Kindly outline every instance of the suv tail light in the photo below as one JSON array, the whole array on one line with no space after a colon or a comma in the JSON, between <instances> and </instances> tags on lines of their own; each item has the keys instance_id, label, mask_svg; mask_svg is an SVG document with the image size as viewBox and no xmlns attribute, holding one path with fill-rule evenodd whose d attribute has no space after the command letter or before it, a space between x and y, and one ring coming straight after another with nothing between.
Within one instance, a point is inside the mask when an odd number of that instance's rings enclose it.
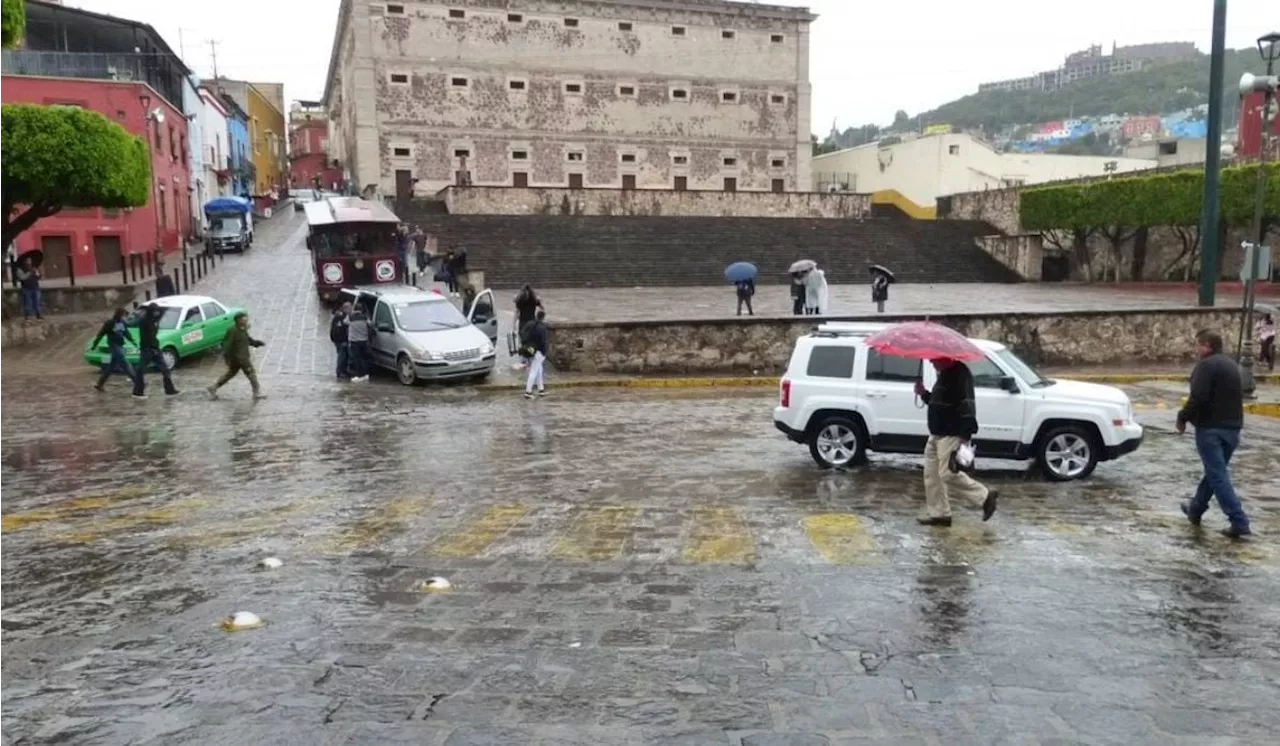
<instances>
[{"instance_id":1,"label":"suv tail light","mask_svg":"<svg viewBox=\"0 0 1280 746\"><path fill-rule=\"evenodd\" d=\"M783 408L788 408L790 403L791 387L791 380L783 378L780 383L780 406Z\"/></svg>"}]
</instances>

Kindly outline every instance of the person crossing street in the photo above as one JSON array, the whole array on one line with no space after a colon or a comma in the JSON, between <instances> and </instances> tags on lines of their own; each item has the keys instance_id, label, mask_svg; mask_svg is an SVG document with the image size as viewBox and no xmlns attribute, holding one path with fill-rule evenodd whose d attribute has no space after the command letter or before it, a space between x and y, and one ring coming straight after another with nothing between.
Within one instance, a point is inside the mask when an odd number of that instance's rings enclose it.
<instances>
[{"instance_id":1,"label":"person crossing street","mask_svg":"<svg viewBox=\"0 0 1280 746\"><path fill-rule=\"evenodd\" d=\"M932 391L926 389L922 381L916 380L915 392L926 404L929 435L925 449L924 477L926 497L926 515L918 519L921 524L935 526L950 526L952 522L950 497L961 498L981 508L984 522L991 518L997 507L998 491L990 490L954 465L955 456L962 445L968 445L978 430L973 376L967 365L955 359L940 358L932 361L938 375Z\"/></svg>"},{"instance_id":2,"label":"person crossing street","mask_svg":"<svg viewBox=\"0 0 1280 746\"><path fill-rule=\"evenodd\" d=\"M254 400L264 399L251 357L250 348L263 346L263 342L252 338L249 332L249 323L248 314L242 311L235 315L233 326L229 329L223 342L224 352L224 360L227 366L226 372L213 384L206 389L211 398L216 398L219 389L239 373L243 373L250 382Z\"/></svg>"},{"instance_id":3,"label":"person crossing street","mask_svg":"<svg viewBox=\"0 0 1280 746\"><path fill-rule=\"evenodd\" d=\"M140 357L138 369L134 378L133 396L140 398L145 397L145 371L149 365L155 365L162 375L164 391L167 396L174 396L180 393L172 380L171 372L159 347L157 336L160 320L165 310L155 304L144 307L138 329Z\"/></svg>"},{"instance_id":4,"label":"person crossing street","mask_svg":"<svg viewBox=\"0 0 1280 746\"><path fill-rule=\"evenodd\" d=\"M94 387L96 391L103 392L107 381L114 372L122 372L135 382L134 398L146 398L137 391L136 379L139 375L127 360L124 351L124 346L131 341L126 320L127 310L121 307L116 309L111 317L103 325L90 345L90 349L96 349L103 339L107 340L109 361L102 367L100 375Z\"/></svg>"},{"instance_id":5,"label":"person crossing street","mask_svg":"<svg viewBox=\"0 0 1280 746\"><path fill-rule=\"evenodd\" d=\"M535 394L540 397L546 395L544 375L545 360L548 347L548 333L545 323L545 311L539 307L533 320L521 330L521 335L524 351L529 359L529 363L525 389L525 398L530 399L535 398Z\"/></svg>"}]
</instances>

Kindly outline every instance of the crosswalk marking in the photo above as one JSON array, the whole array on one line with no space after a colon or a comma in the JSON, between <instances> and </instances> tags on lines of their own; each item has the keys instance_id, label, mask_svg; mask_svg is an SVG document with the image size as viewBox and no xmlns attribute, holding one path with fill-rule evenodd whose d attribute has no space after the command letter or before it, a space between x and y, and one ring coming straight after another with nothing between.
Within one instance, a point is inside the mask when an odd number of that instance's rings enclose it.
<instances>
[{"instance_id":1,"label":"crosswalk marking","mask_svg":"<svg viewBox=\"0 0 1280 746\"><path fill-rule=\"evenodd\" d=\"M631 529L639 514L638 507L631 505L607 505L603 506L590 506L583 508L558 540L551 554L552 558L585 561L599 561L616 558L621 555L631 535Z\"/></svg>"},{"instance_id":2,"label":"crosswalk marking","mask_svg":"<svg viewBox=\"0 0 1280 746\"><path fill-rule=\"evenodd\" d=\"M483 552L519 523L530 512L526 507L516 504L495 506L489 509L479 518L467 525L464 529L446 536L431 549L434 554L452 557L473 557Z\"/></svg>"},{"instance_id":3,"label":"crosswalk marking","mask_svg":"<svg viewBox=\"0 0 1280 746\"><path fill-rule=\"evenodd\" d=\"M701 507L693 509L688 540L682 554L683 561L691 563L748 564L756 560L756 547L748 527L736 510L723 507Z\"/></svg>"},{"instance_id":4,"label":"crosswalk marking","mask_svg":"<svg viewBox=\"0 0 1280 746\"><path fill-rule=\"evenodd\" d=\"M839 565L876 564L884 562L878 542L867 530L865 523L856 516L842 513L827 513L805 517L802 522L804 532L820 556L827 562Z\"/></svg>"}]
</instances>

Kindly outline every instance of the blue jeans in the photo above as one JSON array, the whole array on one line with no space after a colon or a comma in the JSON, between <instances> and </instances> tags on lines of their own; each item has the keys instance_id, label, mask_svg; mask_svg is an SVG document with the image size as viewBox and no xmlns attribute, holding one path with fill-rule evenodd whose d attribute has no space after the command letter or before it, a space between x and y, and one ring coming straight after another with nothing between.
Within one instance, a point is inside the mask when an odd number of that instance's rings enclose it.
<instances>
[{"instance_id":1,"label":"blue jeans","mask_svg":"<svg viewBox=\"0 0 1280 746\"><path fill-rule=\"evenodd\" d=\"M1232 528L1241 530L1249 528L1249 522L1231 482L1228 466L1231 458L1239 443L1240 430L1220 428L1195 428L1195 443L1204 468L1204 475L1200 481L1190 507L1191 516L1198 518L1208 509L1211 497L1216 496L1220 506L1228 518Z\"/></svg>"},{"instance_id":2,"label":"blue jeans","mask_svg":"<svg viewBox=\"0 0 1280 746\"><path fill-rule=\"evenodd\" d=\"M349 370L349 347L347 343L335 344L337 356L336 371L337 378L342 379L347 379L351 377Z\"/></svg>"},{"instance_id":3,"label":"blue jeans","mask_svg":"<svg viewBox=\"0 0 1280 746\"><path fill-rule=\"evenodd\" d=\"M108 347L110 359L107 364L103 366L96 387L101 389L114 372L122 372L137 385L137 378L141 375L140 371L136 372L126 359L123 348L113 345Z\"/></svg>"},{"instance_id":4,"label":"blue jeans","mask_svg":"<svg viewBox=\"0 0 1280 746\"><path fill-rule=\"evenodd\" d=\"M42 317L40 288L28 288L24 287L20 289L22 311L24 319L33 315L38 319Z\"/></svg>"},{"instance_id":5,"label":"blue jeans","mask_svg":"<svg viewBox=\"0 0 1280 746\"><path fill-rule=\"evenodd\" d=\"M348 371L351 377L356 378L365 376L368 372L368 342L358 341L347 344L349 348L348 353L349 358Z\"/></svg>"},{"instance_id":6,"label":"blue jeans","mask_svg":"<svg viewBox=\"0 0 1280 746\"><path fill-rule=\"evenodd\" d=\"M165 363L163 356L160 350L153 348L142 348L140 352L140 362L134 378L133 394L138 395L145 394L145 371L149 365L154 365L160 372L162 376L164 391L167 395L173 395L178 391L171 378L171 371Z\"/></svg>"}]
</instances>

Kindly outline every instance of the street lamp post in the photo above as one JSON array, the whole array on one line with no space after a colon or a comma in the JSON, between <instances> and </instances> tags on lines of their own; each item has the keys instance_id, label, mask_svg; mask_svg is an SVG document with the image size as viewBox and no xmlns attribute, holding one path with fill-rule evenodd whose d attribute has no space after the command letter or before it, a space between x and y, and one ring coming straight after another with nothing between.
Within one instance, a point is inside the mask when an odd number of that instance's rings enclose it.
<instances>
[{"instance_id":1,"label":"street lamp post","mask_svg":"<svg viewBox=\"0 0 1280 746\"><path fill-rule=\"evenodd\" d=\"M1280 32L1271 32L1257 39L1259 52L1266 65L1266 74L1261 77L1246 73L1241 77L1239 87L1242 96L1260 91L1264 94L1260 115L1260 146L1256 180L1254 212L1250 235L1253 245L1252 251L1246 251L1246 260L1250 263L1246 269L1242 319L1239 340L1242 392L1246 398L1254 398L1256 386L1253 374L1254 359L1253 352L1254 343L1252 331L1256 279L1261 269L1261 256L1264 244L1264 218L1266 187L1266 166L1270 125L1270 108L1279 83L1274 71L1275 63L1280 56Z\"/></svg>"},{"instance_id":2,"label":"street lamp post","mask_svg":"<svg viewBox=\"0 0 1280 746\"><path fill-rule=\"evenodd\" d=\"M153 145L150 133L152 122L157 126L163 123L165 114L160 107L150 108L151 99L149 95L144 94L138 97L144 110L144 136L147 141L148 154L152 152ZM158 174L151 173L153 207L155 215L155 240L154 251L157 257L163 257L163 248L161 226L161 206L159 198L158 183ZM156 161L153 156L152 162Z\"/></svg>"},{"instance_id":3,"label":"street lamp post","mask_svg":"<svg viewBox=\"0 0 1280 746\"><path fill-rule=\"evenodd\" d=\"M1214 306L1215 285L1219 274L1219 190L1222 108L1227 0L1214 0L1212 45L1210 59L1209 99L1207 117L1206 152L1200 228L1201 246L1201 272L1198 295L1199 306Z\"/></svg>"}]
</instances>

